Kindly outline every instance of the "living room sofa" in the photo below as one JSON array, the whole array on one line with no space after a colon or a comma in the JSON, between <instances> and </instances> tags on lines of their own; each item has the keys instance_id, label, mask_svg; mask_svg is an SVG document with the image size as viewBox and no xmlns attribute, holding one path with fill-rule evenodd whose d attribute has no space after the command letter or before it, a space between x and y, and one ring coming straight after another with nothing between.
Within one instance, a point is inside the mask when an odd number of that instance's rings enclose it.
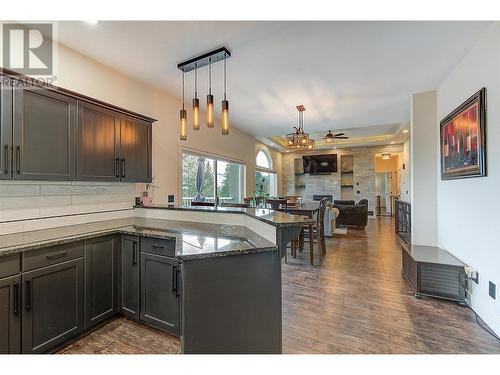
<instances>
[{"instance_id":1,"label":"living room sofa","mask_svg":"<svg viewBox=\"0 0 500 375\"><path fill-rule=\"evenodd\" d=\"M337 227L341 225L347 225L365 227L368 221L368 202L366 199L362 199L356 205L354 200L334 200L333 206L339 209L340 212L336 222Z\"/></svg>"}]
</instances>

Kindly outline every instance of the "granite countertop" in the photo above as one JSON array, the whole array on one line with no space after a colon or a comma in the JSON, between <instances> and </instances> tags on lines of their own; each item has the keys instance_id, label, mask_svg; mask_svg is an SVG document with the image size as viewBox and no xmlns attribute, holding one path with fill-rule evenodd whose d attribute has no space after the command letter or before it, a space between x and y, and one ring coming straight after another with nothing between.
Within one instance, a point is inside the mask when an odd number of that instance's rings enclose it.
<instances>
[{"instance_id":1,"label":"granite countertop","mask_svg":"<svg viewBox=\"0 0 500 375\"><path fill-rule=\"evenodd\" d=\"M415 261L420 262L429 263L433 263L463 267L465 264L456 258L446 250L438 247L433 246L411 245L406 244L402 243L402 247L408 252Z\"/></svg>"},{"instance_id":2,"label":"granite countertop","mask_svg":"<svg viewBox=\"0 0 500 375\"><path fill-rule=\"evenodd\" d=\"M125 234L174 240L176 241L176 258L180 260L186 260L253 253L267 251L276 251L276 246L245 227L240 226L198 223L179 221L141 218L127 218L87 223L34 231L16 233L0 236L0 256L20 252L81 240L88 239L110 234Z\"/></svg>"},{"instance_id":3,"label":"granite countertop","mask_svg":"<svg viewBox=\"0 0 500 375\"><path fill-rule=\"evenodd\" d=\"M203 212L218 213L243 214L257 219L268 224L278 227L295 226L299 226L312 224L316 223L314 219L310 219L304 216L294 215L284 212L263 208L248 208L226 207L185 206L163 205L155 205L147 207L137 206L133 208L142 209L154 209L179 210Z\"/></svg>"}]
</instances>

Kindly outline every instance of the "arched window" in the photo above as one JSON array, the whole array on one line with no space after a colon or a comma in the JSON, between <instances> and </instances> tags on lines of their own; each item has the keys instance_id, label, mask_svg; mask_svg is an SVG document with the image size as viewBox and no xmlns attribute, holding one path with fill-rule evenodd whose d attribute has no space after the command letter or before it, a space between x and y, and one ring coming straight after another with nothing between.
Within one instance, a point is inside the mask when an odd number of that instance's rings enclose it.
<instances>
[{"instance_id":1,"label":"arched window","mask_svg":"<svg viewBox=\"0 0 500 375\"><path fill-rule=\"evenodd\" d=\"M270 156L264 150L260 150L257 154L256 159L256 163L257 167L259 167L267 169L272 169L272 160Z\"/></svg>"},{"instance_id":2,"label":"arched window","mask_svg":"<svg viewBox=\"0 0 500 375\"><path fill-rule=\"evenodd\" d=\"M270 155L267 151L262 149L257 153L256 160L255 188L255 195L260 196L264 195L268 197L277 195L277 178L276 173L272 170L273 168L272 159Z\"/></svg>"}]
</instances>

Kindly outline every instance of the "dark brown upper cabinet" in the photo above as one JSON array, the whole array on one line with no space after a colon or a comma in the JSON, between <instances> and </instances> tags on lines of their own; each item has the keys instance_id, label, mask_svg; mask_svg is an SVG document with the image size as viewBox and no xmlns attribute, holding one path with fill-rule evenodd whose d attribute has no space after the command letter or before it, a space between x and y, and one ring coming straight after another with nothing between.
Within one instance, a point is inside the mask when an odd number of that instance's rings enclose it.
<instances>
[{"instance_id":1,"label":"dark brown upper cabinet","mask_svg":"<svg viewBox=\"0 0 500 375\"><path fill-rule=\"evenodd\" d=\"M12 91L10 86L2 81L0 81L0 179L11 179L11 165L12 143Z\"/></svg>"},{"instance_id":2,"label":"dark brown upper cabinet","mask_svg":"<svg viewBox=\"0 0 500 375\"><path fill-rule=\"evenodd\" d=\"M0 179L41 180L117 181L134 182L150 182L152 178L152 124L154 119L71 91L53 86L43 87L24 84L31 79L0 68ZM24 85L8 84L22 78Z\"/></svg>"},{"instance_id":3,"label":"dark brown upper cabinet","mask_svg":"<svg viewBox=\"0 0 500 375\"><path fill-rule=\"evenodd\" d=\"M120 114L114 111L104 107L81 101L78 105L78 146L77 169L77 180L106 181L120 181L122 165L119 149L120 145Z\"/></svg>"},{"instance_id":4,"label":"dark brown upper cabinet","mask_svg":"<svg viewBox=\"0 0 500 375\"><path fill-rule=\"evenodd\" d=\"M75 163L76 99L48 89L36 89L14 88L13 120L12 171L12 179L35 180L73 180L75 176Z\"/></svg>"},{"instance_id":5,"label":"dark brown upper cabinet","mask_svg":"<svg viewBox=\"0 0 500 375\"><path fill-rule=\"evenodd\" d=\"M121 120L121 139L120 146L121 156L120 160L121 166L121 180L128 182L147 182L151 181L152 130L150 123L133 117L124 115Z\"/></svg>"}]
</instances>

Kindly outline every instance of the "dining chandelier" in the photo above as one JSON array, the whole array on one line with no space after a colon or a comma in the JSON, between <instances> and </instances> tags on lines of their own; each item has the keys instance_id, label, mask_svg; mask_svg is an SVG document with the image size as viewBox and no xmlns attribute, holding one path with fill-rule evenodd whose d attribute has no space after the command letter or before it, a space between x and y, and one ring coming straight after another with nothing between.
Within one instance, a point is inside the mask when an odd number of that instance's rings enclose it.
<instances>
[{"instance_id":1,"label":"dining chandelier","mask_svg":"<svg viewBox=\"0 0 500 375\"><path fill-rule=\"evenodd\" d=\"M286 146L288 149L301 150L314 150L315 146L315 140L310 138L309 134L305 132L304 127L304 118L305 106L301 105L296 106L298 113L298 126L293 126L294 132L290 133L286 135Z\"/></svg>"},{"instance_id":2,"label":"dining chandelier","mask_svg":"<svg viewBox=\"0 0 500 375\"><path fill-rule=\"evenodd\" d=\"M231 53L225 46L212 51L180 63L176 66L182 71L182 108L180 111L180 140L186 141L188 128L187 123L187 112L185 108L184 97L184 89L185 91L184 78L185 74L194 70L194 93L192 113L193 113L193 130L200 130L200 104L198 96L198 69L208 66L208 88L206 114L206 122L207 128L215 128L215 121L214 98L212 91L212 65L223 60L223 99L221 102L221 132L223 136L229 134L229 128L230 124L229 117L229 102L227 99L227 75L226 60L231 57Z\"/></svg>"}]
</instances>

